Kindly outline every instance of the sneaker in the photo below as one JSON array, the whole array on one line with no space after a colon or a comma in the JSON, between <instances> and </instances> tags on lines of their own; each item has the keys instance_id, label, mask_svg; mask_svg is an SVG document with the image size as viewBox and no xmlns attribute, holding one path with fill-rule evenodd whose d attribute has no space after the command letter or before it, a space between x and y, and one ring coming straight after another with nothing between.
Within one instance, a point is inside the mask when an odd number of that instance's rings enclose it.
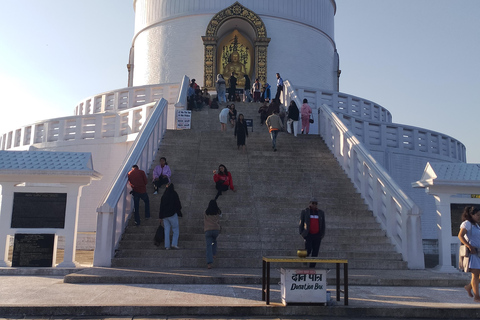
<instances>
[{"instance_id":1,"label":"sneaker","mask_svg":"<svg viewBox=\"0 0 480 320\"><path fill-rule=\"evenodd\" d=\"M156 191L152 194L157 195L159 193Z\"/></svg>"},{"instance_id":2,"label":"sneaker","mask_svg":"<svg viewBox=\"0 0 480 320\"><path fill-rule=\"evenodd\" d=\"M166 247L165 250L170 250L170 247Z\"/></svg>"},{"instance_id":3,"label":"sneaker","mask_svg":"<svg viewBox=\"0 0 480 320\"><path fill-rule=\"evenodd\" d=\"M179 250L180 248L181 247L175 246L171 246L172 249Z\"/></svg>"},{"instance_id":4,"label":"sneaker","mask_svg":"<svg viewBox=\"0 0 480 320\"><path fill-rule=\"evenodd\" d=\"M273 151L276 152L277 150L275 147Z\"/></svg>"},{"instance_id":5,"label":"sneaker","mask_svg":"<svg viewBox=\"0 0 480 320\"><path fill-rule=\"evenodd\" d=\"M212 269L212 264L207 264L207 268L209 269Z\"/></svg>"}]
</instances>

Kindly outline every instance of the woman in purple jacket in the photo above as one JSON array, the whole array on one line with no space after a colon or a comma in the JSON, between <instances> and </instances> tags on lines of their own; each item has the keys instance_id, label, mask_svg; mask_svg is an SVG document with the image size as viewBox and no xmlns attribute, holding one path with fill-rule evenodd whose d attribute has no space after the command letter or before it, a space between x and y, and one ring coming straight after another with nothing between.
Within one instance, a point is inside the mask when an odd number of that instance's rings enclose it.
<instances>
[{"instance_id":1,"label":"woman in purple jacket","mask_svg":"<svg viewBox=\"0 0 480 320\"><path fill-rule=\"evenodd\" d=\"M170 182L171 172L170 168L167 163L165 157L161 157L160 160L160 164L155 167L153 173L153 178L154 190L155 188L154 194L158 194L158 189L164 184L166 184Z\"/></svg>"}]
</instances>

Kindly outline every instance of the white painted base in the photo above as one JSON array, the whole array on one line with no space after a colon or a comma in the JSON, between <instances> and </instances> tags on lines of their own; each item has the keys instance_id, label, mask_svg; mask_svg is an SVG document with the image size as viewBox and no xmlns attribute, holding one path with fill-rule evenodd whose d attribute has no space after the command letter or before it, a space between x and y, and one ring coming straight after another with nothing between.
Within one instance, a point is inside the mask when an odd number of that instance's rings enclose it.
<instances>
[{"instance_id":1,"label":"white painted base","mask_svg":"<svg viewBox=\"0 0 480 320\"><path fill-rule=\"evenodd\" d=\"M432 271L440 273L458 273L461 271L451 266L442 266L438 265L432 269Z\"/></svg>"}]
</instances>

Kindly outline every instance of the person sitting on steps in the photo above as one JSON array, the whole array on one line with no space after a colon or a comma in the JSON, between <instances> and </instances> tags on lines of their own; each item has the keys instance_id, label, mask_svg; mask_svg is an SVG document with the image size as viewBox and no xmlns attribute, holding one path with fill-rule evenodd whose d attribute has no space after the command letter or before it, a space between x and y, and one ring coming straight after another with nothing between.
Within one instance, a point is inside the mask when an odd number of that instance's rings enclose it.
<instances>
[{"instance_id":1,"label":"person sitting on steps","mask_svg":"<svg viewBox=\"0 0 480 320\"><path fill-rule=\"evenodd\" d=\"M171 170L166 161L166 157L161 157L160 160L160 164L155 167L153 173L154 195L158 194L158 189L164 184L166 184L170 182L171 174Z\"/></svg>"},{"instance_id":2,"label":"person sitting on steps","mask_svg":"<svg viewBox=\"0 0 480 320\"><path fill-rule=\"evenodd\" d=\"M236 192L235 188L234 190L233 182L231 174L223 164L219 164L218 173L217 170L213 170L213 174L214 174L213 178L216 185L217 194L216 194L215 199L216 201L221 194L222 196L222 192L226 191L230 188L233 192Z\"/></svg>"}]
</instances>

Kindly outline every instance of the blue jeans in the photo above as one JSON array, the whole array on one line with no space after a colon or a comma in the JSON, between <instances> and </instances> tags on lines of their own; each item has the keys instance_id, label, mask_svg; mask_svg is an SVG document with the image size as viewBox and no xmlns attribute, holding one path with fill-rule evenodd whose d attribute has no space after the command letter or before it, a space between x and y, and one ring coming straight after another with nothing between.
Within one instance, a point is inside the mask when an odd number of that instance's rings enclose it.
<instances>
[{"instance_id":1,"label":"blue jeans","mask_svg":"<svg viewBox=\"0 0 480 320\"><path fill-rule=\"evenodd\" d=\"M166 218L163 219L165 232L165 248L170 248L170 231L172 228L173 232L172 243L171 245L175 247L178 246L179 230L179 226L178 215L175 213L173 216Z\"/></svg>"},{"instance_id":2,"label":"blue jeans","mask_svg":"<svg viewBox=\"0 0 480 320\"><path fill-rule=\"evenodd\" d=\"M217 252L217 240L216 240L221 231L218 230L209 230L205 232L206 246L206 254L207 264L209 264L213 263L213 256L215 256Z\"/></svg>"},{"instance_id":3,"label":"blue jeans","mask_svg":"<svg viewBox=\"0 0 480 320\"><path fill-rule=\"evenodd\" d=\"M278 132L278 130L272 130L270 133L272 141L272 148L275 149L276 147L276 140Z\"/></svg>"},{"instance_id":4,"label":"blue jeans","mask_svg":"<svg viewBox=\"0 0 480 320\"><path fill-rule=\"evenodd\" d=\"M245 89L244 91L245 97L245 102L249 102L253 101L253 99L251 95L250 90Z\"/></svg>"},{"instance_id":5,"label":"blue jeans","mask_svg":"<svg viewBox=\"0 0 480 320\"><path fill-rule=\"evenodd\" d=\"M145 218L150 218L150 211L149 198L147 193L139 193L135 192L133 193L134 203L134 217L136 225L140 224L139 205L140 199L144 200L145 206Z\"/></svg>"}]
</instances>

